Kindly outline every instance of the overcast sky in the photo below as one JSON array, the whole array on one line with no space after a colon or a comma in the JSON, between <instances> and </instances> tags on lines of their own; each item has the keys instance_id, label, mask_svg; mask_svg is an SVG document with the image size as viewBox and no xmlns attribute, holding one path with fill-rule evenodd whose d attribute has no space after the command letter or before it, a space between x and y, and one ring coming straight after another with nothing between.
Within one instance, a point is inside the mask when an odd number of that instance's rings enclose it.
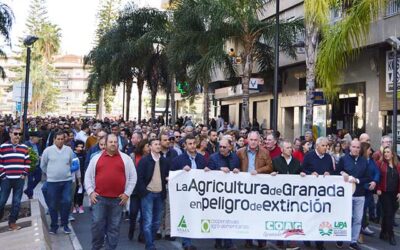
<instances>
[{"instance_id":1,"label":"overcast sky","mask_svg":"<svg viewBox=\"0 0 400 250\"><path fill-rule=\"evenodd\" d=\"M47 4L48 14L50 21L56 24L61 28L62 38L61 53L63 54L67 53L71 54L84 55L89 52L93 45L94 35L96 27L96 14L99 7L100 0L47 0ZM3 0L2 2L10 6L14 13L15 21L11 32L12 38L12 50L14 51L18 50L18 37L24 37L29 34L24 34L26 20L29 10L30 0ZM149 6L159 8L161 4L161 0L134 0L134 2L140 6ZM127 0L122 0L123 4L129 1ZM3 49L7 52L10 50L3 47Z\"/></svg>"}]
</instances>

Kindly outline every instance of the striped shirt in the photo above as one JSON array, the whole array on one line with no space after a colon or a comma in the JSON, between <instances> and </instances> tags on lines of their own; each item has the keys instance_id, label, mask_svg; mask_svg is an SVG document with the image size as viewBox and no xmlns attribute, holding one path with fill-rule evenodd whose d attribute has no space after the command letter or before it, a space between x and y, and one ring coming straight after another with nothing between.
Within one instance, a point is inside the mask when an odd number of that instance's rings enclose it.
<instances>
[{"instance_id":1,"label":"striped shirt","mask_svg":"<svg viewBox=\"0 0 400 250\"><path fill-rule=\"evenodd\" d=\"M30 161L29 157L28 148L25 144L18 144L14 145L9 143L5 143L0 146L0 179L5 177L9 179L19 179L22 175L27 176L30 166Z\"/></svg>"}]
</instances>

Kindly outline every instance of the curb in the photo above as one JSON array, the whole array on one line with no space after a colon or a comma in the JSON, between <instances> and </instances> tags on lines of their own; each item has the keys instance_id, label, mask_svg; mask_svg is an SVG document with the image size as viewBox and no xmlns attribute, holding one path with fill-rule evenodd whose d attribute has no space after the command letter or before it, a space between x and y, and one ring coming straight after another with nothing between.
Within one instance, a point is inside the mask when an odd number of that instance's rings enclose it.
<instances>
[{"instance_id":1,"label":"curb","mask_svg":"<svg viewBox=\"0 0 400 250\"><path fill-rule=\"evenodd\" d=\"M71 229L72 233L68 235L70 236L69 237L72 243L73 247L74 250L83 250L82 246L75 233L73 226L71 224Z\"/></svg>"}]
</instances>

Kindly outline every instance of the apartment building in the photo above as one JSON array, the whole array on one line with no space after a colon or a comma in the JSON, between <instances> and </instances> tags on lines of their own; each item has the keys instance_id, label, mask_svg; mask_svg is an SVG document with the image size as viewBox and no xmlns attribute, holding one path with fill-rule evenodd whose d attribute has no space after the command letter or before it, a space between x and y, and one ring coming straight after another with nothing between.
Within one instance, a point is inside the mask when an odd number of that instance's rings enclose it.
<instances>
[{"instance_id":1,"label":"apartment building","mask_svg":"<svg viewBox=\"0 0 400 250\"><path fill-rule=\"evenodd\" d=\"M393 0L389 5L387 11L380 16L379 20L372 24L369 38L365 46L355 61L351 62L340 80L340 89L338 101L328 105L322 100L314 103L314 122L321 136L337 132L338 129L344 128L355 134L366 132L370 134L373 145L378 145L381 135L391 133L392 109L392 101L390 79L387 78L391 73L389 68L392 59L391 48L386 42L387 37L400 35L400 6ZM278 129L285 138L291 139L304 133L305 111L306 98L305 94L306 84L305 75L306 69L304 51L299 48L296 61L282 54L280 55L278 108ZM215 73L211 85L214 89L211 116L222 115L225 120L232 120L239 124L241 120L241 108L242 96L241 85L234 86L220 73ZM260 124L265 120L267 126L271 127L273 98L273 74L267 75L261 75L255 70L252 75L253 81L261 82L256 89L250 90L250 122L255 117ZM280 2L280 15L282 19L304 16L303 0L286 0ZM275 12L275 1L271 1L266 7L262 18L274 18ZM332 21L341 18L341 13L333 10L331 16ZM230 46L240 53L240 44L231 43ZM323 96L322 90L317 90L316 95Z\"/></svg>"}]
</instances>

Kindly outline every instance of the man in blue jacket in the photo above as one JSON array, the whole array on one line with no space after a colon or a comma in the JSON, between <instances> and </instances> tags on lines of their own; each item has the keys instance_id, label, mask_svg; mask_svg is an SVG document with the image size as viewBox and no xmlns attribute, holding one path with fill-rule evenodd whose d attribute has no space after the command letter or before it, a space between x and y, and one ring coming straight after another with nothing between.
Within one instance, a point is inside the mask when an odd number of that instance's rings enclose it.
<instances>
[{"instance_id":1,"label":"man in blue jacket","mask_svg":"<svg viewBox=\"0 0 400 250\"><path fill-rule=\"evenodd\" d=\"M365 199L365 191L364 185L372 181L368 167L368 163L366 158L360 155L360 141L356 140L352 140L350 147L350 152L341 158L340 159L337 167L336 168L336 173L340 173L344 177L345 181L349 181L351 183L355 183L356 187L352 200L352 234L351 238L350 249L356 249L354 250L362 249L358 246L357 242L360 233ZM337 244L339 247L343 244L339 242Z\"/></svg>"},{"instance_id":2,"label":"man in blue jacket","mask_svg":"<svg viewBox=\"0 0 400 250\"><path fill-rule=\"evenodd\" d=\"M182 170L189 171L192 169L204 169L206 166L206 161L204 157L196 151L196 139L193 135L189 135L184 138L184 143L186 151L185 151L180 155L174 159L171 168L172 171L177 170ZM190 238L182 238L182 245L185 250L194 250L197 248L191 244L193 243Z\"/></svg>"},{"instance_id":3,"label":"man in blue jacket","mask_svg":"<svg viewBox=\"0 0 400 250\"><path fill-rule=\"evenodd\" d=\"M170 166L168 161L160 155L161 150L160 141L159 139L151 139L149 143L151 153L140 160L137 169L138 177L137 188L137 192L141 199L141 205L143 220L143 233L145 238L146 246L145 245L146 250L151 250L155 249L154 236L159 228L161 223L161 219L163 210L163 201L166 197L166 178L167 178Z\"/></svg>"},{"instance_id":4,"label":"man in blue jacket","mask_svg":"<svg viewBox=\"0 0 400 250\"><path fill-rule=\"evenodd\" d=\"M220 170L226 173L232 171L235 173L240 173L240 161L238 157L232 150L232 143L228 138L224 138L220 140L219 147L219 151L211 155L209 160L208 167L204 170ZM237 249L233 244L232 239L217 239L215 244L215 248L220 249ZM222 242L225 242L223 247Z\"/></svg>"}]
</instances>

